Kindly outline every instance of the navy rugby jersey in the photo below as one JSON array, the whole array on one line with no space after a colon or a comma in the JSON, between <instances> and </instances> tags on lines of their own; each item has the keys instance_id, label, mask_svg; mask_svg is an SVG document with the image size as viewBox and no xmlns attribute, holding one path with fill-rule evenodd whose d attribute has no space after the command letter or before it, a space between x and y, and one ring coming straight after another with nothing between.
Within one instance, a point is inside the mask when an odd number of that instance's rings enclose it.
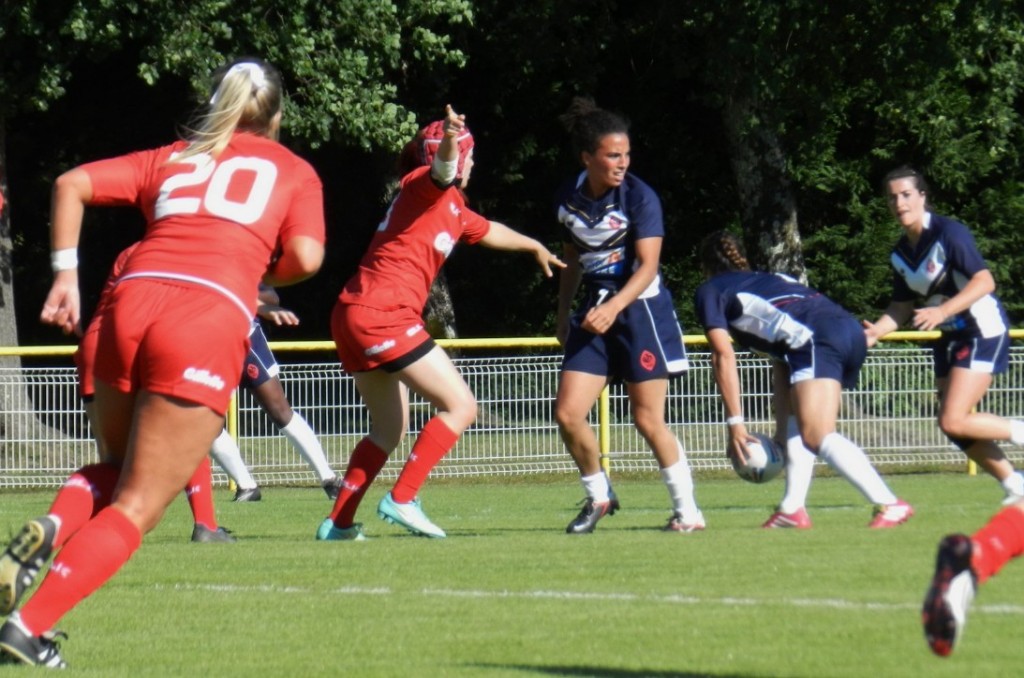
<instances>
[{"instance_id":1,"label":"navy rugby jersey","mask_svg":"<svg viewBox=\"0 0 1024 678\"><path fill-rule=\"evenodd\" d=\"M584 284L591 290L595 287L608 288L613 292L621 288L635 270L635 241L646 237L665 237L660 199L652 188L631 174L627 174L622 184L608 191L600 198L592 199L585 194L586 171L562 186L556 197L557 219L562 228L562 240L575 246L579 253ZM639 298L648 298L658 293L660 282L660 273Z\"/></svg>"},{"instance_id":2,"label":"navy rugby jersey","mask_svg":"<svg viewBox=\"0 0 1024 678\"><path fill-rule=\"evenodd\" d=\"M712 329L725 329L740 346L782 359L788 349L799 348L814 338L814 327L841 318L853 318L846 310L815 290L799 283L785 275L750 271L731 271L718 274L702 284L695 293L695 304L698 318L706 332Z\"/></svg>"},{"instance_id":3,"label":"navy rugby jersey","mask_svg":"<svg viewBox=\"0 0 1024 678\"><path fill-rule=\"evenodd\" d=\"M893 300L901 302L913 301L922 306L938 306L961 291L975 274L988 268L976 246L972 235L965 225L951 218L926 213L924 229L915 248L911 246L906 235L902 236L893 251L890 260L894 270L893 283ZM987 338L998 336L1007 331L1008 321L1001 304L995 295L989 293L966 310L950 318L937 328L946 332L978 333Z\"/></svg>"}]
</instances>

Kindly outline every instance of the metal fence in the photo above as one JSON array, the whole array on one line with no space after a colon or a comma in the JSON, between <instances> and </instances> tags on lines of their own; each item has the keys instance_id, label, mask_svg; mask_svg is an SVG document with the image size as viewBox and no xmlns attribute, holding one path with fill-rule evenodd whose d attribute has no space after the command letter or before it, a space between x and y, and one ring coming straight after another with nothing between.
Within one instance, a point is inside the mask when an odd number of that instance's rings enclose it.
<instances>
[{"instance_id":1,"label":"metal fence","mask_svg":"<svg viewBox=\"0 0 1024 678\"><path fill-rule=\"evenodd\" d=\"M506 475L576 471L563 447L551 415L561 357L552 349L498 350L490 348L457 351L453 359L477 397L480 417L433 473L437 476ZM872 350L861 374L859 388L846 393L838 429L862 445L878 467L966 465L965 457L939 431L935 422L936 400L929 352L917 345L889 344ZM96 458L91 433L77 396L77 378L69 360L67 365L0 370L0 415L5 423L0 446L0 488L57 486L72 470ZM295 354L274 345L281 363L281 379L292 406L304 416L319 436L332 467L343 470L351 450L368 429L368 419L351 379L336 362L314 363L287 362ZM667 415L669 423L686 446L691 464L697 471L727 469L722 408L707 353L691 348L689 373L670 382ZM245 390L238 392L232 428L253 474L260 484L314 484L314 474ZM605 423L611 472L656 469L652 455L632 425L624 389L613 385L608 392L606 418L596 406L591 418L595 426ZM744 392L744 407L749 429L772 431L770 364L765 359L740 353L739 366ZM1010 372L997 378L981 406L982 410L1024 419L1024 347L1013 346ZM432 407L413 396L409 435L382 473L394 477L420 427L431 415ZM1013 459L1020 463L1017 449L1006 448ZM225 475L215 473L215 483L227 483Z\"/></svg>"}]
</instances>

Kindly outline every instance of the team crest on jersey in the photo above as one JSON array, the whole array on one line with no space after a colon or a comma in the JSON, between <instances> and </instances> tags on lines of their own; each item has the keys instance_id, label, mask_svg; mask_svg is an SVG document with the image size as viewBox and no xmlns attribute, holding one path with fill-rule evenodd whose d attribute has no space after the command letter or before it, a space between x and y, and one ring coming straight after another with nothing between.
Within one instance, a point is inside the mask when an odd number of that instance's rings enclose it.
<instances>
[{"instance_id":1,"label":"team crest on jersey","mask_svg":"<svg viewBox=\"0 0 1024 678\"><path fill-rule=\"evenodd\" d=\"M657 364L657 359L650 351L644 350L641 354L639 360L641 367L648 371L654 370Z\"/></svg>"},{"instance_id":2,"label":"team crest on jersey","mask_svg":"<svg viewBox=\"0 0 1024 678\"><path fill-rule=\"evenodd\" d=\"M454 247L454 241L449 233L445 231L438 234L434 241L434 248L441 253L447 258Z\"/></svg>"}]
</instances>

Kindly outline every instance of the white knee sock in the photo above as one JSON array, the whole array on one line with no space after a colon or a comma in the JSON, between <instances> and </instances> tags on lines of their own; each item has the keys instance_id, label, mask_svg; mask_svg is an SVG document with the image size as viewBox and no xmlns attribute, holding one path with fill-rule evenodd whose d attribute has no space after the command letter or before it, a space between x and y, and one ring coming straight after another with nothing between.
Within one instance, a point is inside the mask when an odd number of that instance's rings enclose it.
<instances>
[{"instance_id":1,"label":"white knee sock","mask_svg":"<svg viewBox=\"0 0 1024 678\"><path fill-rule=\"evenodd\" d=\"M223 430L211 447L210 453L214 460L234 481L239 489L254 489L257 485L242 459L239 448L227 430Z\"/></svg>"},{"instance_id":2,"label":"white knee sock","mask_svg":"<svg viewBox=\"0 0 1024 678\"><path fill-rule=\"evenodd\" d=\"M808 493L813 478L814 466L816 455L805 447L799 433L796 417L789 417L787 424L787 440L785 474L785 490L784 495L779 505L779 511L788 514L792 514L805 507Z\"/></svg>"},{"instance_id":3,"label":"white knee sock","mask_svg":"<svg viewBox=\"0 0 1024 678\"><path fill-rule=\"evenodd\" d=\"M1011 432L1010 441L1017 446L1024 446L1024 421L1012 419L1010 421Z\"/></svg>"},{"instance_id":4,"label":"white knee sock","mask_svg":"<svg viewBox=\"0 0 1024 678\"><path fill-rule=\"evenodd\" d=\"M684 522L693 522L701 515L695 500L692 474L686 454L682 447L681 443L677 441L679 449L679 461L671 466L661 469L661 475L666 485L672 501L674 510L682 515Z\"/></svg>"},{"instance_id":5,"label":"white knee sock","mask_svg":"<svg viewBox=\"0 0 1024 678\"><path fill-rule=\"evenodd\" d=\"M837 432L833 432L827 435L822 442L818 455L843 477L852 484L873 504L886 505L895 503L897 499L873 466L862 449L854 443Z\"/></svg>"},{"instance_id":6,"label":"white knee sock","mask_svg":"<svg viewBox=\"0 0 1024 678\"><path fill-rule=\"evenodd\" d=\"M307 462L311 466L321 482L336 476L331 469L316 435L303 417L297 412L293 411L293 415L289 423L279 430L286 436Z\"/></svg>"},{"instance_id":7,"label":"white knee sock","mask_svg":"<svg viewBox=\"0 0 1024 678\"><path fill-rule=\"evenodd\" d=\"M609 501L610 484L607 475L603 471L589 476L581 476L581 481L588 497L592 499L594 502L601 503Z\"/></svg>"}]
</instances>

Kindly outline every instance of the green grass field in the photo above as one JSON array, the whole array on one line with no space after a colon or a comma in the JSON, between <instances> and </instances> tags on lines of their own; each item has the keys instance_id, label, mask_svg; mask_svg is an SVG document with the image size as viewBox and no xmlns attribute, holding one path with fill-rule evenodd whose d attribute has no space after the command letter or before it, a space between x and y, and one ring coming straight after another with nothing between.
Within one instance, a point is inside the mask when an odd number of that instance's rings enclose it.
<instances>
[{"instance_id":1,"label":"green grass field","mask_svg":"<svg viewBox=\"0 0 1024 678\"><path fill-rule=\"evenodd\" d=\"M573 477L429 482L422 496L427 513L450 534L447 540L416 538L376 518L374 506L389 485L374 486L360 511L370 540L361 543L315 542L312 536L331 505L318 488L266 488L261 504L232 504L227 490L217 490L220 521L239 537L237 545L190 544L191 520L184 499L177 501L134 558L110 583L64 618L59 626L69 634L62 653L77 676L602 676L620 678L647 676L1007 676L1020 670L1019 631L1024 618L1019 565L1014 562L979 593L962 645L949 660L932 657L923 640L918 609L931 574L936 542L947 531L975 531L998 509L1002 493L992 479L951 474L889 475L891 487L916 507L917 515L905 526L885 532L866 529L871 510L843 480L820 476L812 486L809 508L815 528L806 532L760 530L783 488L781 479L759 487L731 478L698 478L698 498L708 522L707 532L685 535L660 532L669 514L666 489L652 477L615 479L624 510L603 520L594 535L564 535L582 492ZM46 511L53 492L6 493L0 505L0 534L13 533L28 518ZM26 675L26 668L2 666L0 676Z\"/></svg>"}]
</instances>

